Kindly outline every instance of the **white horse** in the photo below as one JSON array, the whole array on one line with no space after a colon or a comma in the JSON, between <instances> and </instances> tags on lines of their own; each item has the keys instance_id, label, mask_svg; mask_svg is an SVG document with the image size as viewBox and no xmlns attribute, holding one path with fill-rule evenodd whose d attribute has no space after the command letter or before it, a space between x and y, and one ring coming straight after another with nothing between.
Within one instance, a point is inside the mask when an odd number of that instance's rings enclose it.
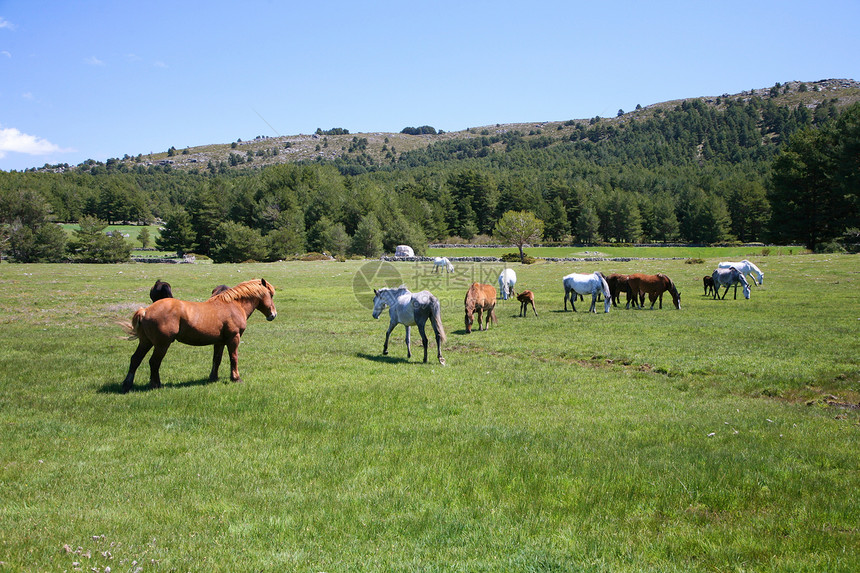
<instances>
[{"instance_id":1,"label":"white horse","mask_svg":"<svg viewBox=\"0 0 860 573\"><path fill-rule=\"evenodd\" d=\"M424 352L423 360L426 364L428 357L428 338L425 332L425 324L429 318L434 329L437 348L437 357L441 365L447 364L441 353L441 344L446 338L441 318L441 307L438 299L427 290L412 294L404 285L397 288L383 288L375 290L373 318L377 320L385 307L389 306L390 322L386 335L383 351L383 355L387 355L390 334L397 324L404 324L406 331L407 358L411 358L410 335L410 327L417 324L422 341Z\"/></svg>"},{"instance_id":2,"label":"white horse","mask_svg":"<svg viewBox=\"0 0 860 573\"><path fill-rule=\"evenodd\" d=\"M499 276L498 281L502 300L506 300L515 296L514 285L516 284L517 278L515 271L511 269L504 269Z\"/></svg>"},{"instance_id":3,"label":"white horse","mask_svg":"<svg viewBox=\"0 0 860 573\"><path fill-rule=\"evenodd\" d=\"M436 257L433 262L434 266L434 272L439 272L442 267L445 267L448 273L454 272L454 266L450 262L447 257Z\"/></svg>"},{"instance_id":4,"label":"white horse","mask_svg":"<svg viewBox=\"0 0 860 573\"><path fill-rule=\"evenodd\" d=\"M724 299L730 286L734 286L734 298L736 301L737 295L737 287L740 283L743 287L743 294L746 299L750 299L750 285L746 280L743 273L734 267L728 268L718 268L713 272L712 277L714 284L714 299L718 299L719 290L722 285L726 288L721 299Z\"/></svg>"},{"instance_id":5,"label":"white horse","mask_svg":"<svg viewBox=\"0 0 860 573\"><path fill-rule=\"evenodd\" d=\"M763 285L763 272L754 264L748 260L744 260L739 262L721 262L718 264L718 268L735 268L744 275L748 275L756 285Z\"/></svg>"},{"instance_id":6,"label":"white horse","mask_svg":"<svg viewBox=\"0 0 860 573\"><path fill-rule=\"evenodd\" d=\"M600 272L595 272L591 274L581 274L573 273L568 275L563 278L563 285L565 290L564 303L564 310L567 311L567 301L570 300L573 311L576 312L574 304L577 294L591 294L592 298L591 307L589 312L596 313L595 308L598 294L602 292L604 299L605 313L610 312L611 300L611 296L608 283Z\"/></svg>"}]
</instances>

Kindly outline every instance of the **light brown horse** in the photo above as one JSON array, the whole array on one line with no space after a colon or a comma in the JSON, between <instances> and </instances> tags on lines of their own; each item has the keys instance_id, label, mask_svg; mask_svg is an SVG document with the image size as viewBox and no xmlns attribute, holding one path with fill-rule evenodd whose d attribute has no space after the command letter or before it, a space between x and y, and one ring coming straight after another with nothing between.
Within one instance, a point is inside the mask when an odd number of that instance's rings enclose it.
<instances>
[{"instance_id":1,"label":"light brown horse","mask_svg":"<svg viewBox=\"0 0 860 573\"><path fill-rule=\"evenodd\" d=\"M516 295L517 300L521 302L520 315L521 317L525 317L527 313L527 309L529 304L530 304L536 317L538 316L536 312L534 301L534 295L531 290L526 290Z\"/></svg>"},{"instance_id":2,"label":"light brown horse","mask_svg":"<svg viewBox=\"0 0 860 573\"><path fill-rule=\"evenodd\" d=\"M639 273L628 275L628 284L635 298L639 298L640 304L644 307L644 295L648 294L652 310L655 303L659 298L660 303L659 308L662 309L662 294L667 291L670 292L675 308L679 310L681 309L680 301L681 295L669 277L661 273L654 275L649 275Z\"/></svg>"},{"instance_id":3,"label":"light brown horse","mask_svg":"<svg viewBox=\"0 0 860 573\"><path fill-rule=\"evenodd\" d=\"M247 326L247 320L254 310L259 310L271 322L277 314L272 298L275 292L275 287L263 279L254 279L242 283L202 302L193 302L170 298L161 299L147 307L138 309L134 314L130 323L122 324L131 339L139 339L138 347L131 358L129 369L121 387L125 393L132 389L135 373L146 354L154 347L153 354L150 359L150 388L161 388L159 372L160 365L171 343L176 341L195 346L214 345L213 361L209 381L215 381L218 377L218 371L225 346L228 348L231 367L231 381L241 382L238 370L238 349L240 338Z\"/></svg>"},{"instance_id":4,"label":"light brown horse","mask_svg":"<svg viewBox=\"0 0 860 573\"><path fill-rule=\"evenodd\" d=\"M493 323L497 323L496 316L494 310L496 303L496 290L492 285L477 283L473 283L470 287L467 293L464 301L465 307L465 328L467 333L471 333L473 321L473 313L477 313L477 319L479 330L488 330L490 319L492 319ZM485 328L482 328L482 314L486 311Z\"/></svg>"}]
</instances>

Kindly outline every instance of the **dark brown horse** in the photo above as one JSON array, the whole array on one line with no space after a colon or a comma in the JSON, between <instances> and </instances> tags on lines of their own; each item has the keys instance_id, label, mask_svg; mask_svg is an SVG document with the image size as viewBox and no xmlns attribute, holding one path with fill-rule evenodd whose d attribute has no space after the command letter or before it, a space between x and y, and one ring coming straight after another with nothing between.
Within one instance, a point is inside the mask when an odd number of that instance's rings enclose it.
<instances>
[{"instance_id":1,"label":"dark brown horse","mask_svg":"<svg viewBox=\"0 0 860 573\"><path fill-rule=\"evenodd\" d=\"M494 310L496 303L496 290L492 285L477 283L473 283L470 287L467 293L464 301L465 307L465 328L467 333L471 333L473 321L473 314L477 312L477 319L479 330L488 330L491 318L493 323L497 323L496 316ZM485 327L482 327L482 314L486 312Z\"/></svg>"},{"instance_id":2,"label":"dark brown horse","mask_svg":"<svg viewBox=\"0 0 860 573\"><path fill-rule=\"evenodd\" d=\"M628 283L632 293L640 299L642 305L644 306L644 295L648 294L652 310L656 300L660 299L660 308L662 309L662 294L667 291L671 294L674 306L679 311L681 307L680 302L681 295L669 277L661 273L654 275L649 275L638 273L636 274L628 275Z\"/></svg>"},{"instance_id":3,"label":"dark brown horse","mask_svg":"<svg viewBox=\"0 0 860 573\"><path fill-rule=\"evenodd\" d=\"M710 275L708 275L703 277L704 296L714 293L715 289L714 278Z\"/></svg>"},{"instance_id":4,"label":"dark brown horse","mask_svg":"<svg viewBox=\"0 0 860 573\"><path fill-rule=\"evenodd\" d=\"M611 274L605 278L610 290L612 305L616 307L618 306L619 299L621 292L626 293L627 309L630 303L634 298L628 283L628 275L616 274ZM635 301L634 302L634 306L636 306Z\"/></svg>"},{"instance_id":5,"label":"dark brown horse","mask_svg":"<svg viewBox=\"0 0 860 573\"><path fill-rule=\"evenodd\" d=\"M254 279L242 283L203 302L192 302L171 298L165 298L135 312L130 323L122 324L131 339L139 339L139 344L131 359L129 369L122 385L123 391L129 391L133 386L135 373L146 354L154 347L153 354L150 359L150 388L159 388L161 384L159 373L160 365L170 345L175 341L196 346L214 345L213 361L209 381L215 381L218 377L218 371L225 346L229 352L232 382L241 382L238 370L238 349L240 338L247 326L247 320L254 310L259 310L271 322L277 314L272 298L275 292L274 286L262 279Z\"/></svg>"},{"instance_id":6,"label":"dark brown horse","mask_svg":"<svg viewBox=\"0 0 860 573\"><path fill-rule=\"evenodd\" d=\"M222 293L229 289L230 288L226 285L221 284L215 287L212 291L211 297Z\"/></svg>"},{"instance_id":7,"label":"dark brown horse","mask_svg":"<svg viewBox=\"0 0 860 573\"><path fill-rule=\"evenodd\" d=\"M149 295L152 302L166 298L173 298L171 287L169 283L157 279L150 291Z\"/></svg>"},{"instance_id":8,"label":"dark brown horse","mask_svg":"<svg viewBox=\"0 0 860 573\"><path fill-rule=\"evenodd\" d=\"M525 317L527 313L527 309L529 304L530 304L536 317L538 316L536 312L534 301L534 295L531 290L526 290L516 295L517 300L521 302L520 315L521 317Z\"/></svg>"},{"instance_id":9,"label":"dark brown horse","mask_svg":"<svg viewBox=\"0 0 860 573\"><path fill-rule=\"evenodd\" d=\"M170 284L159 279L156 282L150 291L150 297L153 302L166 298L174 298ZM229 287L223 284L215 287L212 291L211 297L223 292L229 289Z\"/></svg>"}]
</instances>

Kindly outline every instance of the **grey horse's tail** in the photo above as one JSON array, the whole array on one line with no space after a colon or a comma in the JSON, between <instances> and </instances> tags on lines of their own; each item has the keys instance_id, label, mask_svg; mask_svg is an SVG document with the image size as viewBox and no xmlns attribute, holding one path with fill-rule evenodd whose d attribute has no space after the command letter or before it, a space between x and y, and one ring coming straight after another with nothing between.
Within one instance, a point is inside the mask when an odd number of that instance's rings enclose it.
<instances>
[{"instance_id":1,"label":"grey horse's tail","mask_svg":"<svg viewBox=\"0 0 860 573\"><path fill-rule=\"evenodd\" d=\"M611 295L608 283L605 278L600 272L596 272L600 279L603 293L605 300L611 300Z\"/></svg>"},{"instance_id":2,"label":"grey horse's tail","mask_svg":"<svg viewBox=\"0 0 860 573\"><path fill-rule=\"evenodd\" d=\"M432 324L435 332L439 335L442 342L446 342L446 335L441 318L441 306L439 300L434 296L432 300L431 309L431 314Z\"/></svg>"}]
</instances>

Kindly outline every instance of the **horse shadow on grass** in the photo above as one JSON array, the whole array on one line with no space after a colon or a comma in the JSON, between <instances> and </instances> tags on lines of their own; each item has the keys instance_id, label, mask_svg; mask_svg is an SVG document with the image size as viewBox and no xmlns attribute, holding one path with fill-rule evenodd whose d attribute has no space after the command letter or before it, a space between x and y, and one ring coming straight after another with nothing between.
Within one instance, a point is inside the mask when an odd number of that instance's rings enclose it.
<instances>
[{"instance_id":1,"label":"horse shadow on grass","mask_svg":"<svg viewBox=\"0 0 860 573\"><path fill-rule=\"evenodd\" d=\"M131 390L125 393L121 382L110 382L103 385L98 391L98 393L105 394L121 394L143 392L148 392L153 390L148 383L135 385ZM225 383L223 380L210 381L208 377L190 380L184 382L174 383L162 384L161 388L154 390L165 390L185 388L215 384L220 382Z\"/></svg>"},{"instance_id":2,"label":"horse shadow on grass","mask_svg":"<svg viewBox=\"0 0 860 573\"><path fill-rule=\"evenodd\" d=\"M356 356L363 359L375 362L389 364L396 364L409 363L414 361L406 358L405 356L401 357L388 355L360 353L357 353Z\"/></svg>"}]
</instances>

